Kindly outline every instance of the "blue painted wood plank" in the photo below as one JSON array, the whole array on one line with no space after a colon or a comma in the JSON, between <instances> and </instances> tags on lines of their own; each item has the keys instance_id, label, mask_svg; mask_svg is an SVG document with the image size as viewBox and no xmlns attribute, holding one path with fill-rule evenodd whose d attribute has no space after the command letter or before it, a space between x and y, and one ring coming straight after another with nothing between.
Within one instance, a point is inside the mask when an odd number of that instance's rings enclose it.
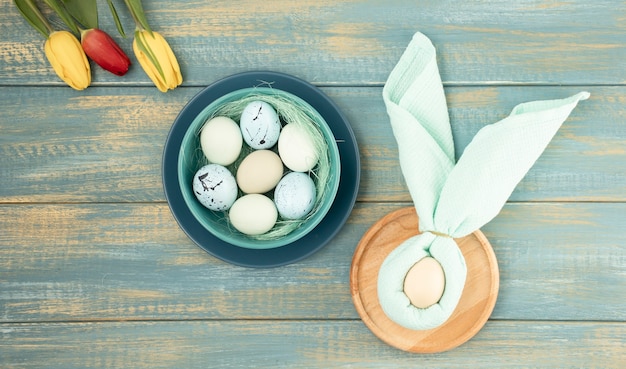
<instances>
[{"instance_id":1,"label":"blue painted wood plank","mask_svg":"<svg viewBox=\"0 0 626 369\"><path fill-rule=\"evenodd\" d=\"M548 3L527 0L512 2L503 0L478 2L402 1L387 2L353 1L340 2L307 0L291 4L281 1L259 2L252 0L233 2L204 3L155 0L145 4L150 23L167 37L181 64L186 86L203 86L222 76L247 70L270 69L302 76L309 81L320 84L381 84L385 80L415 31L422 31L431 38L439 50L443 81L450 84L626 84L626 45L624 41L626 8L612 0L586 1L582 0ZM49 66L43 53L43 38L27 25L10 1L0 3L0 63L0 85L62 85ZM101 9L101 27L113 35L130 55L134 63L126 77L120 79L94 66L94 85L151 85L132 54L131 44L133 24L121 6L120 13L130 37L126 39L119 37L106 8Z\"/></svg>"},{"instance_id":2,"label":"blue painted wood plank","mask_svg":"<svg viewBox=\"0 0 626 369\"><path fill-rule=\"evenodd\" d=\"M358 203L347 224L335 239L318 253L298 263L275 269L253 269L237 267L215 259L193 244L178 227L165 204L32 204L0 206L0 322L123 320L256 319L358 319L350 298L349 271L354 249L366 230L387 213L409 204ZM626 287L624 279L626 203L516 203L507 205L496 219L483 228L495 251L500 267L501 285L493 319L626 321Z\"/></svg>"},{"instance_id":3,"label":"blue painted wood plank","mask_svg":"<svg viewBox=\"0 0 626 369\"><path fill-rule=\"evenodd\" d=\"M181 88L167 94L151 93L152 88L94 88L79 93L68 88L5 87L0 99L0 155L2 162L0 180L0 202L164 201L160 169L163 146L170 128L180 110L201 89L197 88ZM563 126L542 156L513 193L511 201L626 201L626 127L623 109L626 98L626 90L622 87L593 87L591 99L580 104ZM355 132L361 153L362 177L359 199L363 201L411 201L398 164L397 147L382 100L380 88L323 88L346 115ZM452 87L446 89L457 152L461 152L480 128L505 117L517 103L532 100L564 97L579 91L580 87ZM28 108L15 109L15 101Z\"/></svg>"},{"instance_id":4,"label":"blue painted wood plank","mask_svg":"<svg viewBox=\"0 0 626 369\"><path fill-rule=\"evenodd\" d=\"M373 336L360 321L271 321L117 322L62 324L55 323L31 324L0 324L1 335L0 350L5 368L30 368L41 367L66 369L104 367L162 368L308 368L356 367L363 368L413 368L420 366L443 368L466 368L468 364L493 369L528 367L553 368L622 368L626 365L625 350L626 323L580 322L490 322L470 341L454 350L439 354L423 355L409 354L386 345Z\"/></svg>"}]
</instances>

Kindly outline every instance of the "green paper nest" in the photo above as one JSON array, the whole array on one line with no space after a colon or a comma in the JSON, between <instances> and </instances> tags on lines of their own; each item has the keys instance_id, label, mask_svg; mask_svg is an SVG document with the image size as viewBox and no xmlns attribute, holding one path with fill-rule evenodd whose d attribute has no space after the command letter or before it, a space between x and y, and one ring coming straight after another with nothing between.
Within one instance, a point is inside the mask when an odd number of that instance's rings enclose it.
<instances>
[{"instance_id":1,"label":"green paper nest","mask_svg":"<svg viewBox=\"0 0 626 369\"><path fill-rule=\"evenodd\" d=\"M313 216L322 206L327 192L333 190L329 187L331 172L331 157L328 144L316 120L319 115L314 109L307 104L300 103L280 94L273 94L257 93L253 91L247 95L234 101L225 102L214 110L211 115L207 117L196 133L198 138L205 123L218 116L225 116L239 124L241 115L245 107L250 103L256 101L262 101L267 103L275 109L278 115L282 126L293 124L301 126L311 136L318 157L318 161L315 167L308 172L315 184L316 190L316 200L313 208L309 214L302 219L290 220L279 218L273 228L268 232L258 235L246 235L252 239L267 241L278 240L294 231ZM255 150L244 142L240 155L234 163L226 167L235 175L239 165L247 155ZM198 144L196 152L196 163L195 170L209 163ZM226 223L231 231L239 233L230 223L227 212L223 212L220 220ZM273 190L264 194L273 200ZM277 145L269 149L277 153ZM291 171L285 168L284 176ZM238 198L244 194L239 190Z\"/></svg>"}]
</instances>

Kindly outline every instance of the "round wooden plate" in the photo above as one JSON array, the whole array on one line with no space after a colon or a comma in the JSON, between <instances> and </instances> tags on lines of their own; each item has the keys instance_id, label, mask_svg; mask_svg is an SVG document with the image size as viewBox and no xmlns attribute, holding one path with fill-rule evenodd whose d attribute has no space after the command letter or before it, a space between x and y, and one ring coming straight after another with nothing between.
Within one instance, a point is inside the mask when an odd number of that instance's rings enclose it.
<instances>
[{"instance_id":1,"label":"round wooden plate","mask_svg":"<svg viewBox=\"0 0 626 369\"><path fill-rule=\"evenodd\" d=\"M475 335L485 324L494 308L499 288L499 272L496 257L490 244L482 232L477 231L463 238L455 239L464 256L467 266L467 279L460 301L450 318L442 325L433 329L417 331L405 328L395 323L386 316L379 303L377 292L378 272L387 255L405 240L419 233L417 228L418 220L414 207L407 207L393 212L382 218L367 231L357 246L353 258L350 273L350 283L353 302L364 323L379 339L392 346L405 351L416 353L434 353L449 350L463 344Z\"/></svg>"}]
</instances>

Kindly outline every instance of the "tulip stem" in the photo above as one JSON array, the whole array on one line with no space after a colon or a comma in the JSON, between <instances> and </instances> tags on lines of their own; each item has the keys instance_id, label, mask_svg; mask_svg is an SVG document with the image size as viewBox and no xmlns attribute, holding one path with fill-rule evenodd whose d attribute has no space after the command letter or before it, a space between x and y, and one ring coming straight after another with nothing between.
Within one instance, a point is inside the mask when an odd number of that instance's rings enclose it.
<instances>
[{"instance_id":1,"label":"tulip stem","mask_svg":"<svg viewBox=\"0 0 626 369\"><path fill-rule=\"evenodd\" d=\"M42 22L48 30L48 34L52 33L54 30L47 20L39 10L33 1L27 1L28 5L37 16L38 19L42 21Z\"/></svg>"},{"instance_id":2,"label":"tulip stem","mask_svg":"<svg viewBox=\"0 0 626 369\"><path fill-rule=\"evenodd\" d=\"M75 34L79 34L80 32L76 23L65 7L60 3L56 0L43 0L49 7L53 9L62 20Z\"/></svg>"},{"instance_id":3,"label":"tulip stem","mask_svg":"<svg viewBox=\"0 0 626 369\"><path fill-rule=\"evenodd\" d=\"M33 0L13 0L16 6L22 15L32 27L36 29L40 33L47 39L54 30L51 26L47 20L43 15Z\"/></svg>"},{"instance_id":4,"label":"tulip stem","mask_svg":"<svg viewBox=\"0 0 626 369\"><path fill-rule=\"evenodd\" d=\"M123 0L126 5L138 28L141 30L147 30L151 35L152 31L147 21L144 10L142 5L141 0Z\"/></svg>"},{"instance_id":5,"label":"tulip stem","mask_svg":"<svg viewBox=\"0 0 626 369\"><path fill-rule=\"evenodd\" d=\"M134 21L138 26L139 22L134 12L133 11L132 7L128 1L126 0L124 0L124 2L126 5Z\"/></svg>"}]
</instances>

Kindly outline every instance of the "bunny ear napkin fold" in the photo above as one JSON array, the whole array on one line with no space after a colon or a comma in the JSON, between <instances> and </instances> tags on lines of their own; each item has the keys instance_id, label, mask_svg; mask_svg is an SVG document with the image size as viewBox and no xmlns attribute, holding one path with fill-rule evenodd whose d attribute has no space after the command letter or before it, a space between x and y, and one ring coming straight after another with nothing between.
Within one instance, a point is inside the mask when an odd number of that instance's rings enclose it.
<instances>
[{"instance_id":1,"label":"bunny ear napkin fold","mask_svg":"<svg viewBox=\"0 0 626 369\"><path fill-rule=\"evenodd\" d=\"M482 128L465 149L459 160L455 162L454 145L443 87L437 65L435 48L425 35L416 33L387 80L383 90L383 97L398 146L401 169L419 218L419 234L407 239L387 255L378 271L377 290L379 303L387 317L401 326L411 330L428 330L439 326L446 322L456 308L465 286L467 271L466 261L455 240L475 232L498 214L516 186L542 153L552 138L579 101L589 98L589 92L581 92L565 99L537 101L521 104L515 107L509 116L500 121ZM441 265L445 279L445 288L438 302L426 308L414 307L404 291L404 281L409 270L424 257L432 257Z\"/></svg>"}]
</instances>

